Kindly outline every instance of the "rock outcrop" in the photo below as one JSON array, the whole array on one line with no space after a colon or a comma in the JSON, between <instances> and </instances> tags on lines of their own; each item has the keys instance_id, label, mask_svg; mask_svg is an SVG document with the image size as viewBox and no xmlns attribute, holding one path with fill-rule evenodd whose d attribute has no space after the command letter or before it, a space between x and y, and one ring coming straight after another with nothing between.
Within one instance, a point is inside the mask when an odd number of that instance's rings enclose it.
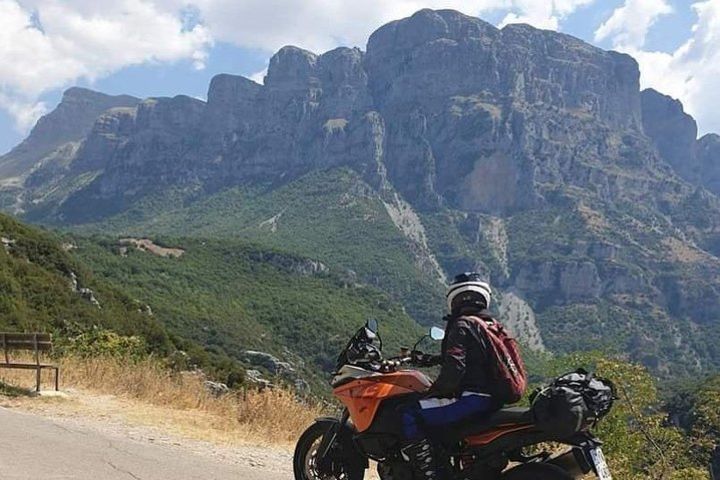
<instances>
[{"instance_id":1,"label":"rock outcrop","mask_svg":"<svg viewBox=\"0 0 720 480\"><path fill-rule=\"evenodd\" d=\"M243 353L244 361L255 367L260 367L264 369L273 377L291 385L297 393L306 393L310 387L306 380L302 378L296 369L291 363L282 361L273 355L268 353L248 350ZM274 386L270 381L265 379L260 371L254 369L246 370L246 374L251 383L261 388L273 388Z\"/></svg>"},{"instance_id":2,"label":"rock outcrop","mask_svg":"<svg viewBox=\"0 0 720 480\"><path fill-rule=\"evenodd\" d=\"M523 343L531 349L538 351L545 351L545 346L536 319L535 313L528 303L514 292L510 291L503 294L500 302L499 313L499 317L508 328L517 338L522 339Z\"/></svg>"},{"instance_id":3,"label":"rock outcrop","mask_svg":"<svg viewBox=\"0 0 720 480\"><path fill-rule=\"evenodd\" d=\"M707 134L700 138L697 142L695 150L696 156L699 166L699 170L701 173L702 185L710 191L716 194L720 195L720 136L716 134Z\"/></svg>"},{"instance_id":4,"label":"rock outcrop","mask_svg":"<svg viewBox=\"0 0 720 480\"><path fill-rule=\"evenodd\" d=\"M697 138L698 130L695 120L685 112L681 102L651 89L642 91L642 110L644 131L652 141L662 158L671 165L676 173L694 185L702 186L715 194L720 194L720 137L715 134L708 134L699 139Z\"/></svg>"}]
</instances>

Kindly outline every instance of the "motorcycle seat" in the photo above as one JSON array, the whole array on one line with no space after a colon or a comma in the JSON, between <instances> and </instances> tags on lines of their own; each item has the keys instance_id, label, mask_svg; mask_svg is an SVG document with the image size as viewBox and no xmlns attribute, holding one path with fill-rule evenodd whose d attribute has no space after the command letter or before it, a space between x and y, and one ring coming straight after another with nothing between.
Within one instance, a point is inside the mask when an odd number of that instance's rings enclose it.
<instances>
[{"instance_id":1,"label":"motorcycle seat","mask_svg":"<svg viewBox=\"0 0 720 480\"><path fill-rule=\"evenodd\" d=\"M485 414L470 418L454 426L445 433L442 437L449 438L462 438L479 434L505 426L516 425L529 425L533 423L532 416L530 409L526 407L511 407L501 409L489 414Z\"/></svg>"},{"instance_id":2,"label":"motorcycle seat","mask_svg":"<svg viewBox=\"0 0 720 480\"><path fill-rule=\"evenodd\" d=\"M500 425L517 424L528 424L532 423L532 417L530 408L524 407L510 407L501 409L493 413L483 421L480 422L483 424L487 424L489 429Z\"/></svg>"}]
</instances>

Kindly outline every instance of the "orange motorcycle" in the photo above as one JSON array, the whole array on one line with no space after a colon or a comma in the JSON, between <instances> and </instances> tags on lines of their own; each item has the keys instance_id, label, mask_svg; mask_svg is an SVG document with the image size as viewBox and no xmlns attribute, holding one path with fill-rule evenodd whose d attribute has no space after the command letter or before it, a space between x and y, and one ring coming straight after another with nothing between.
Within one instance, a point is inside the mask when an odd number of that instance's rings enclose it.
<instances>
[{"instance_id":1,"label":"orange motorcycle","mask_svg":"<svg viewBox=\"0 0 720 480\"><path fill-rule=\"evenodd\" d=\"M382 344L375 321L370 321L352 337L339 357L336 372L331 382L334 394L345 407L340 418L320 418L304 432L297 444L294 456L295 480L362 480L371 460L376 462L381 480L420 480L413 477L413 470L401 454L402 430L398 410L401 405L419 398L430 388L431 382L423 372L402 367L424 365L427 357L415 347L411 350L404 349L402 356L386 359L382 355ZM588 417L570 430L548 428L548 421L538 422L532 408L507 408L432 433L442 460L446 462L453 480L562 480L580 478L592 472L601 480L612 480L599 440L589 431L598 418ZM568 447L559 453L525 453L526 447L554 441ZM445 333L441 329L433 328L428 336L440 341Z\"/></svg>"}]
</instances>

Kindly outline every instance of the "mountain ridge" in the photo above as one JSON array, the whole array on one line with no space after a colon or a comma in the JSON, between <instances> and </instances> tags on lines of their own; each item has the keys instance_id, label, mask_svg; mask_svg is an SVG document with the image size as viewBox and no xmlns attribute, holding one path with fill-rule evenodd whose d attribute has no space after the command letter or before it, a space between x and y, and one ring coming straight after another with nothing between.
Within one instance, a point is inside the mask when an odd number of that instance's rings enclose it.
<instances>
[{"instance_id":1,"label":"mountain ridge","mask_svg":"<svg viewBox=\"0 0 720 480\"><path fill-rule=\"evenodd\" d=\"M441 277L469 268L482 271L499 289L501 311L512 312L534 343L559 351L599 346L625 352L665 375L720 366L720 349L712 342L720 336L720 202L716 194L720 137L692 138L694 121L667 97L640 89L638 63L626 54L607 52L572 37L523 25L495 26L450 10L424 10L380 28L368 40L367 51L343 46L320 55L294 47L283 47L272 57L264 86L239 76L217 75L210 83L207 102L183 96L143 100L134 108L103 112L78 147L60 160L50 158L27 178L23 192L27 219L61 227L119 233L241 237L292 250L358 274L358 280L385 290L423 324L441 315Z\"/></svg>"},{"instance_id":2,"label":"mountain ridge","mask_svg":"<svg viewBox=\"0 0 720 480\"><path fill-rule=\"evenodd\" d=\"M54 149L68 142L81 140L88 132L98 115L104 111L114 107L133 107L141 100L128 95L119 95L113 96L89 89L80 87L71 87L64 92L60 102L54 110L40 118L28 137L6 154L0 157L0 175L4 177L10 177L25 173L35 166L34 163L41 160L43 156L50 154Z\"/></svg>"}]
</instances>

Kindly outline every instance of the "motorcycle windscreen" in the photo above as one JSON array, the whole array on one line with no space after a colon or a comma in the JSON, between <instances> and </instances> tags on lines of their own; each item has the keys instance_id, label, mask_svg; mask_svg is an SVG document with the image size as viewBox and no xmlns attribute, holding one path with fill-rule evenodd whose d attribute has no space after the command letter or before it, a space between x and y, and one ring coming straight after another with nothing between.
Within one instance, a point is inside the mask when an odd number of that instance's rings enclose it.
<instances>
[{"instance_id":1,"label":"motorcycle windscreen","mask_svg":"<svg viewBox=\"0 0 720 480\"><path fill-rule=\"evenodd\" d=\"M427 391L431 384L427 377L420 372L410 371L401 371L396 373L356 380L336 388L333 393L345 405L358 432L362 432L368 429L372 423L382 402L387 399L397 396Z\"/></svg>"}]
</instances>

